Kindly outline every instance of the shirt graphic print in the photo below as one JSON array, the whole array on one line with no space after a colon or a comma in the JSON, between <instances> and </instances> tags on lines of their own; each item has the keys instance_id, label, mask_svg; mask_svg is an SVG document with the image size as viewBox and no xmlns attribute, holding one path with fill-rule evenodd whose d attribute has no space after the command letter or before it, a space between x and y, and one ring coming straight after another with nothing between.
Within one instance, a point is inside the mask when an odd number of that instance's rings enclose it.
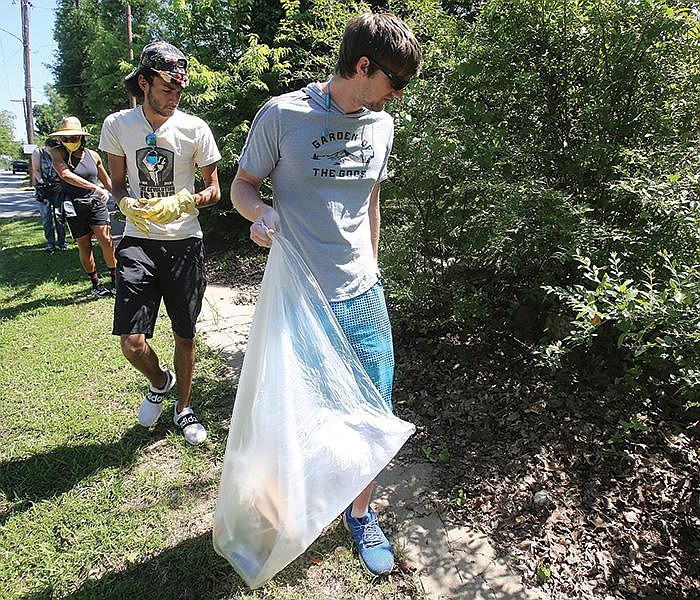
<instances>
[{"instance_id":1,"label":"shirt graphic print","mask_svg":"<svg viewBox=\"0 0 700 600\"><path fill-rule=\"evenodd\" d=\"M361 179L365 177L371 161L374 157L374 151L372 143L365 138L365 127L358 131L331 131L313 140L312 145L314 149L311 157L313 177L332 178L346 178Z\"/></svg>"},{"instance_id":2,"label":"shirt graphic print","mask_svg":"<svg viewBox=\"0 0 700 600\"><path fill-rule=\"evenodd\" d=\"M175 194L174 175L174 152L168 149L159 147L153 148L147 147L136 150L136 159L141 197L146 198L163 197ZM153 157L154 153L158 156L154 164L149 161L149 157Z\"/></svg>"}]
</instances>

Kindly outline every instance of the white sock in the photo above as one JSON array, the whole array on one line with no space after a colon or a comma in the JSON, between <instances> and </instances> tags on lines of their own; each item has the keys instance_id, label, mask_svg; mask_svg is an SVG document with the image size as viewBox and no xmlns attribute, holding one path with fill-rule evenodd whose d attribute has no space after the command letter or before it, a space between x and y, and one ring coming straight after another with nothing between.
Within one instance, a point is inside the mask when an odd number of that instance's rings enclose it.
<instances>
[{"instance_id":1,"label":"white sock","mask_svg":"<svg viewBox=\"0 0 700 600\"><path fill-rule=\"evenodd\" d=\"M363 517L367 515L367 509L363 512L358 511L355 507L354 504L351 510L351 515L353 518L360 519Z\"/></svg>"},{"instance_id":2,"label":"white sock","mask_svg":"<svg viewBox=\"0 0 700 600\"><path fill-rule=\"evenodd\" d=\"M150 388L152 392L159 393L164 393L167 388L170 381L171 374L170 376L169 371L169 370L164 371L166 377L166 381L163 387L161 388L157 388L152 385L154 384L150 384Z\"/></svg>"}]
</instances>

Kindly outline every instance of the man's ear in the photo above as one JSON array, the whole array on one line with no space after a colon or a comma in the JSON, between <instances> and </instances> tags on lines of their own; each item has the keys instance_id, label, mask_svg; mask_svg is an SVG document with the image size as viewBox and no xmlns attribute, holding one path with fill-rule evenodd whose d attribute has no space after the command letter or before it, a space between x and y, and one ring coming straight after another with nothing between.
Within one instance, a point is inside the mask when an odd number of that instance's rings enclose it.
<instances>
[{"instance_id":1,"label":"man's ear","mask_svg":"<svg viewBox=\"0 0 700 600\"><path fill-rule=\"evenodd\" d=\"M371 64L369 60L366 56L361 56L356 63L355 71L355 75L361 78L365 78L368 77L368 70Z\"/></svg>"},{"instance_id":2,"label":"man's ear","mask_svg":"<svg viewBox=\"0 0 700 600\"><path fill-rule=\"evenodd\" d=\"M139 87L144 93L145 94L147 90L146 89L148 82L145 77L141 74L139 74L138 77L138 83Z\"/></svg>"}]
</instances>

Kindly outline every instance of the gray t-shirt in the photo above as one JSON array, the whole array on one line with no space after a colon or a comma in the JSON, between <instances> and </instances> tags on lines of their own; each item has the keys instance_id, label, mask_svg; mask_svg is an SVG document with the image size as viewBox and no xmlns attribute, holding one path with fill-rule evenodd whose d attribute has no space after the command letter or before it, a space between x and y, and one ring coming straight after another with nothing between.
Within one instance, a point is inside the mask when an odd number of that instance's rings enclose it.
<instances>
[{"instance_id":1,"label":"gray t-shirt","mask_svg":"<svg viewBox=\"0 0 700 600\"><path fill-rule=\"evenodd\" d=\"M332 301L354 298L369 289L378 280L378 270L372 248L368 210L371 192L375 184L386 179L387 163L393 140L393 119L385 112L374 112L364 108L346 115L331 99L330 110L326 109L324 96L319 83L313 83L301 90L273 98L264 105L254 119L239 161L241 167L259 179L270 177L273 189L273 204L280 216L281 233L293 244L317 279L326 297Z\"/></svg>"}]
</instances>

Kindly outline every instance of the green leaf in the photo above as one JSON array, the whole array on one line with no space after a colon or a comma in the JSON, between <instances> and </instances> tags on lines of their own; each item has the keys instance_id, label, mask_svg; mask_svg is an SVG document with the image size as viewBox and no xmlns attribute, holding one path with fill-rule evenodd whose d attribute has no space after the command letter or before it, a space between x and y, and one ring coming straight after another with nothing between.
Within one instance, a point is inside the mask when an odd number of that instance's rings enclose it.
<instances>
[{"instance_id":1,"label":"green leaf","mask_svg":"<svg viewBox=\"0 0 700 600\"><path fill-rule=\"evenodd\" d=\"M551 565L547 563L542 563L537 566L537 570L536 572L538 580L541 584L546 583L551 576Z\"/></svg>"}]
</instances>

